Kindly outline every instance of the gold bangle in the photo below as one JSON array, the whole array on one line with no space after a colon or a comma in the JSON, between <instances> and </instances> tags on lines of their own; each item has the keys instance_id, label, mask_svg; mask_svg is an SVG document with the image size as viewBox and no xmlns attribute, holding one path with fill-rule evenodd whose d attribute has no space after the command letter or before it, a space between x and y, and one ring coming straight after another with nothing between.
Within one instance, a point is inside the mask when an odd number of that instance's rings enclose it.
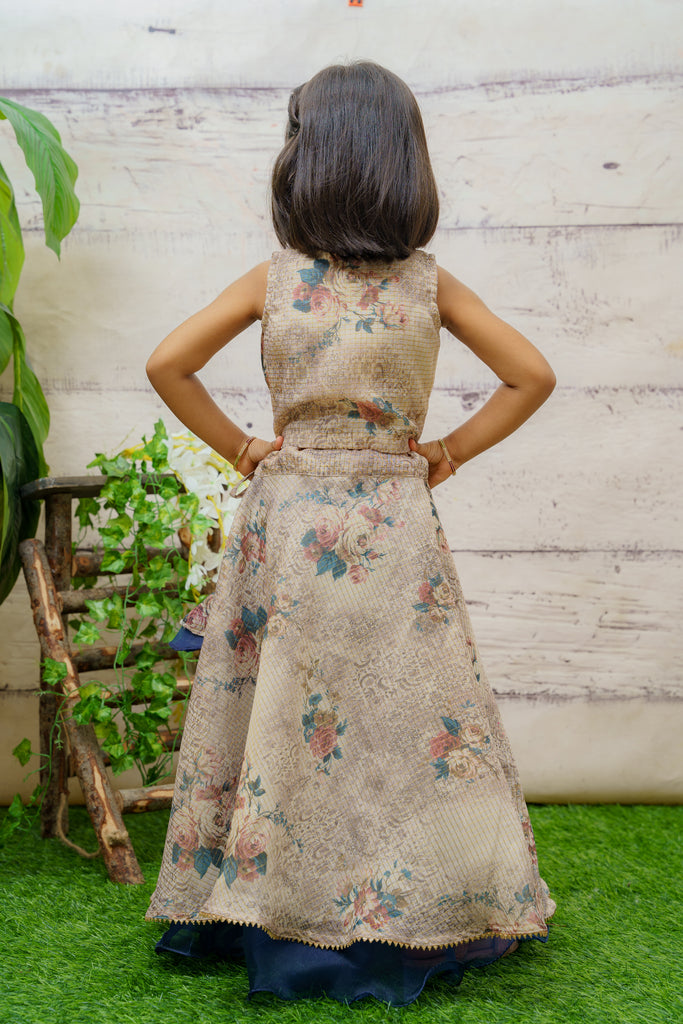
<instances>
[{"instance_id":1,"label":"gold bangle","mask_svg":"<svg viewBox=\"0 0 683 1024\"><path fill-rule=\"evenodd\" d=\"M438 441L443 451L445 457L450 467L452 475L456 474L456 467L443 439L439 437Z\"/></svg>"},{"instance_id":2,"label":"gold bangle","mask_svg":"<svg viewBox=\"0 0 683 1024\"><path fill-rule=\"evenodd\" d=\"M233 463L233 468L237 470L239 462L242 457L247 450L251 442L255 439L254 436L250 436L243 443L239 450L237 455Z\"/></svg>"}]
</instances>

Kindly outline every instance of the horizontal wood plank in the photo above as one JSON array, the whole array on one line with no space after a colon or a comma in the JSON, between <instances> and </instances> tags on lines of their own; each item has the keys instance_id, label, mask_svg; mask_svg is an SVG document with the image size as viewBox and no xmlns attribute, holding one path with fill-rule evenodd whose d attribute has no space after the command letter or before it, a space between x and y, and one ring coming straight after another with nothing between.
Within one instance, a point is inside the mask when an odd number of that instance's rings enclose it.
<instances>
[{"instance_id":1,"label":"horizontal wood plank","mask_svg":"<svg viewBox=\"0 0 683 1024\"><path fill-rule=\"evenodd\" d=\"M528 336L548 357L562 386L586 387L651 386L683 386L683 289L678 285L683 254L683 227L600 227L439 231L431 247L440 263L478 292L493 310ZM226 230L184 235L122 231L111 234L76 230L59 264L36 236L30 236L16 307L26 333L32 361L40 379L51 390L135 391L146 386L144 367L148 355L162 337L251 266L269 257L276 245L270 232L231 234ZM211 362L206 376L218 386L243 386L261 381L258 325L254 325ZM474 387L493 382L492 373L464 347L444 332L437 380L440 385Z\"/></svg>"},{"instance_id":2,"label":"horizontal wood plank","mask_svg":"<svg viewBox=\"0 0 683 1024\"><path fill-rule=\"evenodd\" d=\"M492 81L532 83L539 78L633 75L677 67L681 29L680 6L667 0L628 0L619 4L577 0L550 8L541 0L525 0L524 5L501 4L492 0L439 0L428 5L401 0L367 2L362 8L350 8L346 0L252 0L248 3L186 0L120 0L116 5L97 4L95 23L91 0L70 0L68 7L57 7L52 0L3 0L4 48L0 88L16 83L27 86L116 88L153 85L266 86L276 83L291 88L330 62L371 56L408 79L413 86Z\"/></svg>"},{"instance_id":3,"label":"horizontal wood plank","mask_svg":"<svg viewBox=\"0 0 683 1024\"><path fill-rule=\"evenodd\" d=\"M683 615L683 552L642 554L625 550L618 552L453 552L485 667L495 693L508 700L529 699L557 702L583 700L629 701L638 699L683 701L683 647L680 642L680 622Z\"/></svg>"},{"instance_id":4,"label":"horizontal wood plank","mask_svg":"<svg viewBox=\"0 0 683 1024\"><path fill-rule=\"evenodd\" d=\"M513 436L460 469L457 476L434 492L451 544L478 550L590 549L677 550L683 546L683 507L676 481L680 478L680 433L683 408L683 389L644 388L583 390L559 387L539 412ZM171 431L181 427L155 396L144 391L127 392L73 389L48 392L54 423L47 445L47 456L55 475L79 471L99 449L113 453L144 433L151 434L154 419L161 414ZM439 388L433 395L423 437L442 436L477 409L491 391L483 387L476 390ZM230 389L211 383L215 399L244 429L264 437L272 436L272 414L268 392Z\"/></svg>"},{"instance_id":5,"label":"horizontal wood plank","mask_svg":"<svg viewBox=\"0 0 683 1024\"><path fill-rule=\"evenodd\" d=\"M679 80L625 81L569 89L562 85L531 95L511 89L494 92L475 87L453 90L433 89L420 96L441 202L441 228L681 223L679 172L683 143L683 120L680 116L683 74ZM263 230L268 220L268 186L271 167L283 141L289 90L240 88L225 90L22 91L11 93L14 100L43 111L59 127L63 142L79 166L80 231L170 231L178 234L214 232L218 224L229 230ZM20 153L10 146L2 161L19 191L22 221L29 229L42 223L41 207Z\"/></svg>"},{"instance_id":6,"label":"horizontal wood plank","mask_svg":"<svg viewBox=\"0 0 683 1024\"><path fill-rule=\"evenodd\" d=\"M680 623L683 618L683 552L639 552L628 549L608 551L529 551L459 550L451 537L455 559L484 665L495 693L509 700L525 699L554 702L605 700L683 700L683 646L680 642ZM3 645L0 655L0 691L36 690L38 675L38 648L25 593L15 592L0 608L0 631L13 637L12 645Z\"/></svg>"}]
</instances>

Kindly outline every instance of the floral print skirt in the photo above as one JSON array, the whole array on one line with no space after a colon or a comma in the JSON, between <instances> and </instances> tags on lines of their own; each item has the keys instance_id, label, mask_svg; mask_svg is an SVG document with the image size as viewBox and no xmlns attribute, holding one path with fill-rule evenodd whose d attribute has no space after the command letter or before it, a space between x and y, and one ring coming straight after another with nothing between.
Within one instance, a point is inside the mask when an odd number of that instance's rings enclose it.
<instances>
[{"instance_id":1,"label":"floral print skirt","mask_svg":"<svg viewBox=\"0 0 683 1024\"><path fill-rule=\"evenodd\" d=\"M207 935L225 934L225 924L244 926L253 988L267 987L253 961L255 946L269 962L304 944L314 957L353 956L370 942L395 946L394 960L419 966L415 995L430 972L492 961L516 940L545 939L555 905L539 872L533 833L510 747L480 659L453 560L426 481L427 463L421 456L364 450L297 449L287 445L261 463L234 519L211 608L187 715L163 864L147 917L176 923L162 947L187 952L212 945ZM373 991L365 980L345 998ZM285 984L279 994L300 994Z\"/></svg>"}]
</instances>

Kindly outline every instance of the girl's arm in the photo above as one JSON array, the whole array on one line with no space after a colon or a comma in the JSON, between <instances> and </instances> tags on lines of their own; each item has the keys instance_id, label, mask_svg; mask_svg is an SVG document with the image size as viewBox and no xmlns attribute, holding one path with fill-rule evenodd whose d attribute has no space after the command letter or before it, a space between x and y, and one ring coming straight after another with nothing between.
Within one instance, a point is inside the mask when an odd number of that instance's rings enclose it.
<instances>
[{"instance_id":1,"label":"girl's arm","mask_svg":"<svg viewBox=\"0 0 683 1024\"><path fill-rule=\"evenodd\" d=\"M473 292L442 268L438 268L437 304L443 325L499 376L501 384L482 407L471 417L443 439L457 468L511 434L541 406L553 390L556 380L551 367L535 346L516 330L493 314ZM410 439L411 449L426 457L430 463L429 486L433 487L451 475L451 470L437 440L419 444Z\"/></svg>"},{"instance_id":2,"label":"girl's arm","mask_svg":"<svg viewBox=\"0 0 683 1024\"><path fill-rule=\"evenodd\" d=\"M262 316L265 299L269 261L257 266L228 287L208 306L192 316L168 335L153 352L146 365L147 375L154 388L174 414L194 433L232 464L248 435L224 414L195 375L213 356L233 338ZM238 470L245 475L250 473L267 454L281 447L282 437L270 442L256 438L240 458Z\"/></svg>"}]
</instances>

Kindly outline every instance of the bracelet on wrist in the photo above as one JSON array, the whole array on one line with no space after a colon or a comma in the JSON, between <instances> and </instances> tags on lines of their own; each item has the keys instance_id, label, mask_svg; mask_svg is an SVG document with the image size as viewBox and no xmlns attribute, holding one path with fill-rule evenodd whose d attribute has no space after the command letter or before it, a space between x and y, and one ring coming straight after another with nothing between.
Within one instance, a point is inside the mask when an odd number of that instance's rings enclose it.
<instances>
[{"instance_id":1,"label":"bracelet on wrist","mask_svg":"<svg viewBox=\"0 0 683 1024\"><path fill-rule=\"evenodd\" d=\"M444 439L440 438L439 437L438 441L443 451L445 457L450 467L452 475L455 475L457 468L446 446Z\"/></svg>"},{"instance_id":2,"label":"bracelet on wrist","mask_svg":"<svg viewBox=\"0 0 683 1024\"><path fill-rule=\"evenodd\" d=\"M250 444L254 439L254 436L251 436L246 438L246 439L241 446L233 463L233 469L238 470L238 465L242 457L247 451Z\"/></svg>"}]
</instances>

